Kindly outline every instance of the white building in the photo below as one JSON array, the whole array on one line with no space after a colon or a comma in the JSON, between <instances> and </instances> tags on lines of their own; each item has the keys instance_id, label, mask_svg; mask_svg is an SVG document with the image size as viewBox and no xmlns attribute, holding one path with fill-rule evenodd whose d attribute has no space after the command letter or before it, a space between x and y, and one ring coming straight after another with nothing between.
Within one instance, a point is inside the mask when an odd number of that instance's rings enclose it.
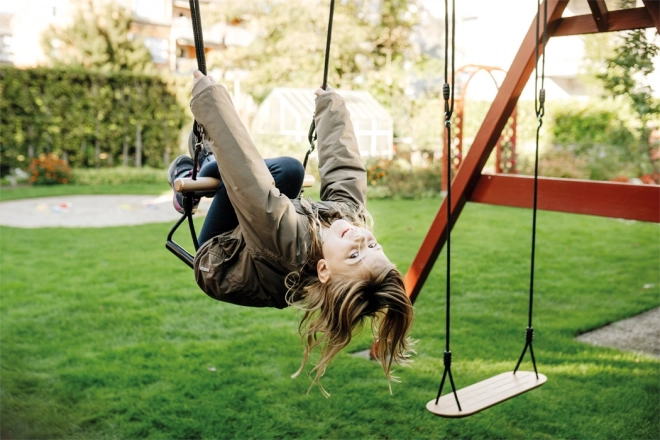
<instances>
[{"instance_id":1,"label":"white building","mask_svg":"<svg viewBox=\"0 0 660 440\"><path fill-rule=\"evenodd\" d=\"M194 41L188 0L94 0L95 6L111 1L121 5L131 11L133 20L131 32L144 40L157 67L175 72L188 73L196 68ZM33 67L44 64L47 60L41 45L42 35L50 26L65 27L70 25L79 6L84 5L86 0L24 0L18 1L0 0L0 62L9 62L19 67ZM241 26L221 23L204 28L204 43L207 51L225 47L226 41L231 40L232 44L243 41ZM200 7L205 8L214 0L200 0Z\"/></svg>"},{"instance_id":2,"label":"white building","mask_svg":"<svg viewBox=\"0 0 660 440\"><path fill-rule=\"evenodd\" d=\"M251 132L255 137L278 138L289 144L307 144L308 134L313 117L315 105L314 100L314 89L276 88L268 96L260 106L252 122ZM381 157L391 159L393 155L393 120L389 114L368 92L349 90L337 90L344 99L351 116L362 157Z\"/></svg>"}]
</instances>

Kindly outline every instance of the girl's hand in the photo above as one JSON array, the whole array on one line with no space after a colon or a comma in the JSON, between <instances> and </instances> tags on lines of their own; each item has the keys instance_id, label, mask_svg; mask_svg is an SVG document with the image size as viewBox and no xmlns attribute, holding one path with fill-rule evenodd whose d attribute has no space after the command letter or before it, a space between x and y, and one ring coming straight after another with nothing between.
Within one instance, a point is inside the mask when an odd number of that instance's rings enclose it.
<instances>
[{"instance_id":1,"label":"girl's hand","mask_svg":"<svg viewBox=\"0 0 660 440\"><path fill-rule=\"evenodd\" d=\"M327 87L325 90L321 87L317 89L314 93L317 96L333 91L333 89L329 86L325 86Z\"/></svg>"},{"instance_id":2,"label":"girl's hand","mask_svg":"<svg viewBox=\"0 0 660 440\"><path fill-rule=\"evenodd\" d=\"M193 87L192 85L193 91L198 82L202 80L205 76L200 70L195 70L193 73ZM210 83L215 83L215 81L213 77L209 76L208 79L212 82Z\"/></svg>"}]
</instances>

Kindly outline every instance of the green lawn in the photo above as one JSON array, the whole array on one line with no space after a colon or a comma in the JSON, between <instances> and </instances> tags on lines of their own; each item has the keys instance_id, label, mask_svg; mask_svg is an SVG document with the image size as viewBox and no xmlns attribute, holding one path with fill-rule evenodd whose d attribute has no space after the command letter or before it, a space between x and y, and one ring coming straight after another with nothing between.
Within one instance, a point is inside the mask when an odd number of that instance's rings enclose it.
<instances>
[{"instance_id":1,"label":"green lawn","mask_svg":"<svg viewBox=\"0 0 660 440\"><path fill-rule=\"evenodd\" d=\"M397 370L403 383L393 385L392 396L378 365L343 352L329 368L323 383L332 395L328 400L315 388L307 396L308 378L291 379L299 364L302 349L296 334L296 313L292 310L248 309L213 301L197 288L190 269L163 248L170 224L97 229L36 229L0 228L0 398L1 420L0 437L9 439L186 438L395 438L505 438L656 439L660 429L660 361L653 357L583 344L573 339L579 333L660 305L660 225L540 211L538 225L534 348L540 372L549 378L542 387L469 418L452 420L438 418L426 411L425 404L435 396L441 375L444 344L444 251L417 301L413 337L419 340L414 367ZM452 235L452 330L453 374L459 388L512 369L524 344L527 311L531 211L471 204L467 205ZM376 233L389 255L405 272L437 211L439 200L421 201L374 201L369 206L376 220ZM365 333L356 338L349 351L367 349L371 339ZM523 369L532 368L528 355Z\"/></svg>"},{"instance_id":2,"label":"green lawn","mask_svg":"<svg viewBox=\"0 0 660 440\"><path fill-rule=\"evenodd\" d=\"M162 184L128 184L101 186L83 185L64 185L42 186L35 186L25 185L13 187L9 186L4 186L0 188L0 201L7 201L20 199L78 194L83 195L112 194L158 194L170 190L168 183L164 180Z\"/></svg>"}]
</instances>

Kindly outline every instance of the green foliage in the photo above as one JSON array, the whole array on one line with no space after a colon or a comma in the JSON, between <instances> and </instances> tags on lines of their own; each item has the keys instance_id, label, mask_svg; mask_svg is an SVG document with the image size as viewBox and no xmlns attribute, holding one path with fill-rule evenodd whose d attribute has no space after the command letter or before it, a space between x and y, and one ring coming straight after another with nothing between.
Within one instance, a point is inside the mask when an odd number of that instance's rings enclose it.
<instances>
[{"instance_id":1,"label":"green foliage","mask_svg":"<svg viewBox=\"0 0 660 440\"><path fill-rule=\"evenodd\" d=\"M566 149L559 147L555 147L541 153L539 159L539 174L543 176L574 179L588 179L593 178L599 180L607 180L610 176L599 177L593 173L587 158L578 156ZM534 157L522 159L519 163L519 172L528 175L533 175L534 171ZM596 169L597 173L598 171L605 169L601 163ZM615 171L609 175L616 175Z\"/></svg>"},{"instance_id":2,"label":"green foliage","mask_svg":"<svg viewBox=\"0 0 660 440\"><path fill-rule=\"evenodd\" d=\"M606 60L606 69L595 76L600 80L605 91L609 93L616 106L626 105L630 107L635 118L634 132L636 139L636 145L629 150L634 156L637 176L653 175L656 183L660 183L660 166L656 157L654 159L653 147L648 141L651 131L657 126L660 119L660 100L654 97L649 77L654 70L653 60L660 52L660 48L656 42L658 33L653 32L649 38L645 29L637 29L623 33L618 45ZM631 0L622 1L624 7L632 7L635 3Z\"/></svg>"},{"instance_id":3,"label":"green foliage","mask_svg":"<svg viewBox=\"0 0 660 440\"><path fill-rule=\"evenodd\" d=\"M660 111L660 103L652 97L653 91L650 84L644 81L654 70L653 59L660 50L657 44L648 40L644 28L625 32L621 39L620 46L616 48L613 56L607 60L607 70L597 76L603 82L604 88L615 96L624 96L629 99L635 112L643 121L648 119L652 115L657 115Z\"/></svg>"},{"instance_id":4,"label":"green foliage","mask_svg":"<svg viewBox=\"0 0 660 440\"><path fill-rule=\"evenodd\" d=\"M600 107L592 102L588 105L573 103L553 106L551 135L554 143L568 147L578 155L586 153L596 145L626 145L634 140L632 134L621 119L622 115L620 109L607 108L606 106Z\"/></svg>"},{"instance_id":5,"label":"green foliage","mask_svg":"<svg viewBox=\"0 0 660 440\"><path fill-rule=\"evenodd\" d=\"M136 165L146 164L155 167L163 166L163 156L178 149L180 132L189 117L176 96L181 85L173 79L121 72L103 73L72 69L53 69L47 68L21 69L2 67L0 72L0 153L2 174L15 167L23 168L26 161L41 154L50 152L66 160L74 167L110 165L135 161Z\"/></svg>"},{"instance_id":6,"label":"green foliage","mask_svg":"<svg viewBox=\"0 0 660 440\"><path fill-rule=\"evenodd\" d=\"M29 176L29 182L36 185L66 184L71 181L72 172L68 164L64 161L51 154L46 154L32 160L27 169L27 173Z\"/></svg>"},{"instance_id":7,"label":"green foliage","mask_svg":"<svg viewBox=\"0 0 660 440\"><path fill-rule=\"evenodd\" d=\"M155 184L162 184L166 177L165 172L161 169L146 167L140 169L129 167L113 167L115 168L91 169L75 169L73 173L73 182L79 185L85 185L96 186L100 185Z\"/></svg>"},{"instance_id":8,"label":"green foliage","mask_svg":"<svg viewBox=\"0 0 660 440\"><path fill-rule=\"evenodd\" d=\"M413 99L405 93L413 76L423 77L437 74L440 64L415 50L411 35L419 20L418 14L411 3L398 0L382 0L377 8L370 8L368 3L348 1L335 8L329 57L328 84L334 88L366 90L391 112L394 121L395 137L411 136ZM260 31L250 45L241 48L233 47L209 54L208 66L220 68L222 72L248 72L241 80L241 86L260 102L276 87L299 87L316 88L322 84L328 19L327 7L304 0L285 1L267 0L251 0L243 2L229 2L225 5L215 7L213 13L225 22L240 23L243 17L249 17L250 24ZM227 77L228 82L236 77ZM421 127L422 121L415 125Z\"/></svg>"},{"instance_id":9,"label":"green foliage","mask_svg":"<svg viewBox=\"0 0 660 440\"><path fill-rule=\"evenodd\" d=\"M327 400L316 389L307 394L307 377L289 378L299 365L302 347L296 336L296 310L251 309L213 301L200 291L187 267L164 249L163 242L170 224L158 224L112 228L56 228L38 229L0 228L0 352L0 407L2 411L2 438L132 439L143 438L271 439L284 438L393 439L655 439L660 425L658 358L575 342L574 335L658 306L659 225L539 211L534 310L534 351L540 372L548 376L546 385L471 417L457 420L439 419L426 411L425 404L434 398L442 375L444 346L445 254L443 250L416 303L413 336L418 342L412 368L396 368L402 383L392 385L392 396L379 366L348 353L369 347L368 331L363 331L329 368L324 382L333 396ZM530 211L468 203L452 232L452 372L458 389L512 369L524 345L529 275ZM376 235L393 262L406 271L438 210L439 200L375 200L368 205L376 221ZM528 353L521 368L532 369Z\"/></svg>"},{"instance_id":10,"label":"green foliage","mask_svg":"<svg viewBox=\"0 0 660 440\"><path fill-rule=\"evenodd\" d=\"M558 177L579 177L597 180L611 180L622 175L639 175L639 160L641 156L637 149L639 145L632 131L629 127L630 123L623 108L612 108L608 102L597 103L591 102L586 104L573 102L564 102L553 105L549 114L553 117L550 124L550 135L553 145L550 151L543 155L540 165L540 172L544 175Z\"/></svg>"},{"instance_id":11,"label":"green foliage","mask_svg":"<svg viewBox=\"0 0 660 440\"><path fill-rule=\"evenodd\" d=\"M369 161L366 165L369 190L368 194L370 199L394 198L399 199L414 199L439 197L441 185L441 166L439 162L429 164L423 167L412 167L408 162L400 160L376 159Z\"/></svg>"},{"instance_id":12,"label":"green foliage","mask_svg":"<svg viewBox=\"0 0 660 440\"><path fill-rule=\"evenodd\" d=\"M154 71L152 59L149 51L141 39L133 37L130 33L132 18L128 9L115 2L103 3L99 6L96 2L90 0L80 5L73 18L71 26L67 28L60 28L52 25L42 36L42 43L45 53L54 67L76 67L101 71L125 71L147 73Z\"/></svg>"},{"instance_id":13,"label":"green foliage","mask_svg":"<svg viewBox=\"0 0 660 440\"><path fill-rule=\"evenodd\" d=\"M259 31L255 40L248 46L241 48L229 48L224 51L209 54L208 64L226 69L242 69L250 73L241 84L258 100L262 101L274 87L318 87L322 83L327 26L327 11L314 7L304 0L296 0L284 2L252 0L228 5L222 11L224 20L231 21L237 17L248 16L253 24ZM334 88L350 86L359 69L356 61L370 52L371 47L368 42L368 25L356 18L358 13L354 2L348 2L335 9L328 77L328 84Z\"/></svg>"}]
</instances>

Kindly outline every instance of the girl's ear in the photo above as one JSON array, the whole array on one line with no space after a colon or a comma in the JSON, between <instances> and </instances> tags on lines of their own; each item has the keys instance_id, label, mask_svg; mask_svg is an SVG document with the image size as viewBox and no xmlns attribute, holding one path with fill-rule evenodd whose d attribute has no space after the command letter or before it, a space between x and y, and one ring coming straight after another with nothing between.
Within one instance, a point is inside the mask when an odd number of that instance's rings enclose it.
<instances>
[{"instance_id":1,"label":"girl's ear","mask_svg":"<svg viewBox=\"0 0 660 440\"><path fill-rule=\"evenodd\" d=\"M330 268L329 268L325 259L320 259L317 264L317 272L319 280L319 281L323 284L327 283L330 277L331 273Z\"/></svg>"}]
</instances>

